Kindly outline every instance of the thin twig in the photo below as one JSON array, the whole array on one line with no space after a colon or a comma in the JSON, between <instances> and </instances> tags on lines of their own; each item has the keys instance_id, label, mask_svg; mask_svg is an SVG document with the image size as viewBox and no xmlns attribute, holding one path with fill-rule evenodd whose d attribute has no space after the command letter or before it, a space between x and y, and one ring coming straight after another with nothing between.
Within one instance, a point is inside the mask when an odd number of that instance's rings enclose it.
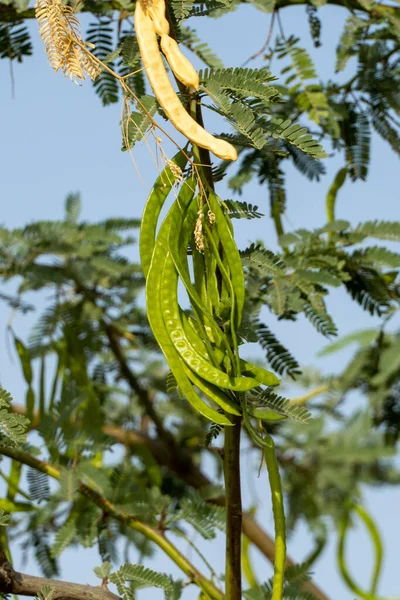
<instances>
[{"instance_id":1,"label":"thin twig","mask_svg":"<svg viewBox=\"0 0 400 600\"><path fill-rule=\"evenodd\" d=\"M259 51L255 53L255 54L251 56L243 63L242 67L245 67L248 63L257 58L267 49L270 43L272 37L274 26L276 10L274 10L271 19L268 34L265 42Z\"/></svg>"}]
</instances>

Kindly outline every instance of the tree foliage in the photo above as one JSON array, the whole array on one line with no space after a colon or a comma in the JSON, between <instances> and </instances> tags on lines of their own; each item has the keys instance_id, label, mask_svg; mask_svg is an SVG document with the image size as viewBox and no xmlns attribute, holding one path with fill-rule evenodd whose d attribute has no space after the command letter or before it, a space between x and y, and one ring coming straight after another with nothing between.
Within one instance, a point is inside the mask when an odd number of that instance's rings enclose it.
<instances>
[{"instance_id":1,"label":"tree foliage","mask_svg":"<svg viewBox=\"0 0 400 600\"><path fill-rule=\"evenodd\" d=\"M290 1L251 1L255 9L272 15L262 68L225 66L194 29L196 18L222 18L240 4L227 1L194 2L170 0L168 15L178 41L203 62L195 110L209 109L225 119L225 132L219 136L234 145L240 157L236 166L225 161L213 166L190 149L169 161L153 189L151 227L146 230L140 220L113 217L97 222L81 220L81 198L77 192L66 197L64 220L38 221L13 229L0 227L0 278L11 287L0 294L3 305L22 315L35 309L34 294L45 290L47 299L28 337L11 323L8 331L26 388L25 397L11 403L10 393L0 388L0 449L5 493L0 502L1 543L9 552L8 541L17 535L25 554L33 554L44 577L57 578L66 548L97 548L100 563L95 572L105 586L110 581L122 599L134 599L137 588L161 588L167 600L179 600L189 585L197 585L202 598L221 600L225 583L190 537L196 532L208 544L222 531L229 541L231 485L225 478L226 509L221 494L223 425L244 421L245 437L254 457L262 445L271 479L268 448L274 447L282 475L288 533L305 522L316 546L304 564L286 568L281 598L327 599L310 580L309 571L334 529L338 538L338 568L353 594L375 599L380 566L377 530L362 505L367 486L400 485L396 454L400 432L400 336L392 326L399 306L400 222L375 220L353 223L336 217L336 200L342 186L368 180L373 142L377 134L399 155L399 71L400 9L394 5L352 1L343 6L349 14L336 50L336 78L324 80L302 40L278 28L280 15ZM166 117L146 81L131 19L134 6L129 3L92 1L79 6L92 17L84 37L103 67L92 85L104 106L123 100L122 150L130 150L156 128L154 119ZM284 230L282 215L287 211L286 170L291 164L307 179L318 182L325 176L326 153L340 159L340 168L326 196L326 222L313 229ZM356 350L340 374L328 375L307 368L278 334L276 322L301 320L327 339L326 355L353 345ZM34 14L23 2L0 2L0 58L28 62L33 51L26 23ZM374 542L377 556L370 590L353 582L344 557L344 540L355 514L362 519ZM379 326L332 340L339 333L328 300L334 290L341 290L362 309L379 320ZM276 246L262 240L238 251L233 241L231 219L264 219L268 212L276 230ZM250 600L276 599L276 579L256 582L247 556L248 587L242 596ZM155 544L179 566L183 579L175 579L150 567ZM319 1L305 7L315 48L322 44ZM127 257L127 248L135 244L139 227L153 236L146 250L141 237L141 265ZM194 568L175 539L191 544L203 564L203 572ZM209 379L182 359L192 344L198 365L208 361ZM263 363L253 365L238 355L250 343L256 344ZM158 231L156 220L169 193L177 198ZM247 184L256 179L269 203L247 196ZM211 482L198 467L204 457L215 462L216 476ZM214 184L225 177L234 199L215 196ZM178 279L186 290L191 306L183 311L178 305ZM176 322L186 345L184 351L172 353ZM207 188L199 211L192 202L193 190ZM53 590L44 586L38 597L51 600ZM163 302L164 322L157 322L158 299ZM352 410L351 397L356 391L363 402ZM253 388L239 389L237 381L254 381ZM194 101L182 88L180 99ZM147 276L147 308L143 303ZM225 457L229 435L224 432ZM176 299L177 314L170 312ZM161 292L173 280L166 295Z\"/></svg>"}]
</instances>

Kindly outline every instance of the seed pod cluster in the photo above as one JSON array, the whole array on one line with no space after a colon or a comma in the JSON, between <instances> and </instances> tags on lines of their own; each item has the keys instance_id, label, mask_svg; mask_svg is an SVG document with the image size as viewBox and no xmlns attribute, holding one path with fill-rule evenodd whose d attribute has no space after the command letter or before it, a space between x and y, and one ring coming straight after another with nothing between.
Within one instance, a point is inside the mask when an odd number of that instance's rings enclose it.
<instances>
[{"instance_id":1,"label":"seed pod cluster","mask_svg":"<svg viewBox=\"0 0 400 600\"><path fill-rule=\"evenodd\" d=\"M237 156L236 149L229 143L213 136L197 123L187 112L180 101L171 83L163 62L157 39L158 34L161 39L161 48L175 77L186 86L197 90L199 86L198 74L188 59L182 54L178 45L169 35L169 24L165 16L165 0L152 0L146 3L142 0L137 0L134 18L137 39L143 64L150 84L157 99L173 126L195 144L212 152L215 156L227 160L236 160Z\"/></svg>"},{"instance_id":2,"label":"seed pod cluster","mask_svg":"<svg viewBox=\"0 0 400 600\"><path fill-rule=\"evenodd\" d=\"M168 164L155 184L146 204L142 219L140 242L141 264L146 277L146 299L149 322L155 337L163 352L182 393L197 411L209 419L222 425L231 425L229 415L240 415L242 410L237 395L263 385L273 386L280 382L273 373L240 359L237 352L237 329L241 323L245 290L241 259L235 243L229 218L224 212L217 196L211 191L206 200L197 190L196 178L192 177L185 179L166 217L158 228L159 215L174 184L173 170ZM178 281L183 284L191 304L191 315L181 309L178 299ZM188 161L182 153L178 153L173 162L182 170ZM202 239L203 249L199 251L199 235Z\"/></svg>"}]
</instances>

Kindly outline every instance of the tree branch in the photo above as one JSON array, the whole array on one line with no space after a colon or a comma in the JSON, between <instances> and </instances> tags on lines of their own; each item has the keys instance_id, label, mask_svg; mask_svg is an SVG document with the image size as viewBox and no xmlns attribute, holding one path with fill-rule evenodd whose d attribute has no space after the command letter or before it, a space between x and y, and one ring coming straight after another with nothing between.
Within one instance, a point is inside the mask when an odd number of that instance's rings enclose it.
<instances>
[{"instance_id":1,"label":"tree branch","mask_svg":"<svg viewBox=\"0 0 400 600\"><path fill-rule=\"evenodd\" d=\"M174 453L160 440L150 437L147 433L128 431L118 426L106 424L103 429L104 433L115 439L119 443L133 450L137 447L146 447L160 465L166 467L177 475L188 485L197 489L211 485L211 481L191 459L189 452L182 448L178 451L182 461L177 461ZM274 564L275 552L275 545L273 540L256 521L251 514L243 511L242 520L242 531L249 539L270 562ZM314 582L310 581L304 584L304 588L314 594L318 600L331 600ZM209 501L220 506L225 506L225 496L220 496ZM20 414L25 414L25 408L20 405L14 405L11 409ZM285 564L290 565L297 564L288 556ZM38 427L38 416L36 421L35 417L31 426Z\"/></svg>"},{"instance_id":2,"label":"tree branch","mask_svg":"<svg viewBox=\"0 0 400 600\"><path fill-rule=\"evenodd\" d=\"M345 8L352 11L358 11L366 13L373 17L380 17L389 16L398 17L400 13L399 7L382 4L375 4L368 10L365 5L360 4L357 0L327 0L327 4ZM0 22L13 22L35 18L35 13L33 8L29 8L20 12L19 13L13 5L6 5L0 4ZM102 2L85 2L80 13L90 13L105 14L111 11L120 11L124 10L124 6L115 0L110 0ZM292 6L307 5L307 0L277 0L275 4L275 11ZM134 14L126 11L127 16Z\"/></svg>"},{"instance_id":3,"label":"tree branch","mask_svg":"<svg viewBox=\"0 0 400 600\"><path fill-rule=\"evenodd\" d=\"M84 584L80 584L32 576L14 571L14 570L7 558L3 548L0 543L0 592L2 593L26 596L38 596L43 586L50 586L52 589L52 600L119 600L119 597L110 591L105 587L99 586L97 587Z\"/></svg>"},{"instance_id":4,"label":"tree branch","mask_svg":"<svg viewBox=\"0 0 400 600\"><path fill-rule=\"evenodd\" d=\"M120 368L120 372L133 391L137 394L139 401L146 413L154 423L159 437L168 445L175 445L173 437L164 427L161 419L155 410L148 391L143 388L139 383L135 375L131 370L125 357L121 346L119 342L119 336L117 330L110 324L103 322L104 327L109 343L110 348L116 358Z\"/></svg>"},{"instance_id":5,"label":"tree branch","mask_svg":"<svg viewBox=\"0 0 400 600\"><path fill-rule=\"evenodd\" d=\"M221 591L209 580L197 570L172 542L167 539L163 533L144 522L137 519L132 515L128 514L114 506L111 502L88 485L79 482L78 491L90 501L101 509L111 517L125 524L132 529L140 533L153 542L168 555L189 579L194 583L212 600L222 600L223 596ZM1 454L48 475L56 480L60 480L60 473L58 469L46 462L38 459L29 453L19 449L6 446L0 446L0 454Z\"/></svg>"},{"instance_id":6,"label":"tree branch","mask_svg":"<svg viewBox=\"0 0 400 600\"><path fill-rule=\"evenodd\" d=\"M225 492L226 492L225 503L227 516L226 523L226 595L227 600L239 600L242 598L241 565L241 547L242 515L240 461L241 417L234 417L234 427L225 427L224 464Z\"/></svg>"}]
</instances>

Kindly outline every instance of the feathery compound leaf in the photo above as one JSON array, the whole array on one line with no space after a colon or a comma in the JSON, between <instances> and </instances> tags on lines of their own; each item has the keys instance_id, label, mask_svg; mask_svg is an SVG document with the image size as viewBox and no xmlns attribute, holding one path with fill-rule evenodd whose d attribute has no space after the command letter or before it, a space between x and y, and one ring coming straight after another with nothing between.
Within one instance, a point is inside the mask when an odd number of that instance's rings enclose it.
<instances>
[{"instance_id":1,"label":"feathery compound leaf","mask_svg":"<svg viewBox=\"0 0 400 600\"><path fill-rule=\"evenodd\" d=\"M87 41L94 46L93 53L96 57L103 61L113 50L113 30L111 26L111 20L107 17L100 17L98 21L89 25L87 33ZM119 93L118 83L113 75L106 71L101 71L94 84L95 90L104 105L108 105L117 102L119 98ZM112 62L108 64L112 70L114 67Z\"/></svg>"},{"instance_id":2,"label":"feathery compound leaf","mask_svg":"<svg viewBox=\"0 0 400 600\"><path fill-rule=\"evenodd\" d=\"M348 281L345 281L345 286L353 298L360 304L363 309L368 311L371 315L375 314L379 316L386 313L390 303L390 297L388 293L387 285L381 275L374 270L369 268L365 265L364 266L349 270L351 277Z\"/></svg>"},{"instance_id":3,"label":"feathery compound leaf","mask_svg":"<svg viewBox=\"0 0 400 600\"><path fill-rule=\"evenodd\" d=\"M320 333L327 337L336 336L338 332L337 328L331 317L325 312L320 312L315 309L312 305L306 302L304 308L304 313L309 320L316 329Z\"/></svg>"},{"instance_id":4,"label":"feathery compound leaf","mask_svg":"<svg viewBox=\"0 0 400 600\"><path fill-rule=\"evenodd\" d=\"M79 22L71 7L64 4L59 0L37 0L35 7L35 14L38 21L40 35L43 41L50 64L55 71L62 70L65 76L74 81L85 79L85 73L93 80L100 74L101 69L88 50L83 50L82 46L86 45L82 38Z\"/></svg>"},{"instance_id":5,"label":"feathery compound leaf","mask_svg":"<svg viewBox=\"0 0 400 600\"><path fill-rule=\"evenodd\" d=\"M160 588L166 590L171 588L171 579L165 574L154 571L141 565L125 564L117 571L109 576L110 582L120 585L132 581L137 582L142 586L146 587L148 586Z\"/></svg>"},{"instance_id":6,"label":"feathery compound leaf","mask_svg":"<svg viewBox=\"0 0 400 600\"><path fill-rule=\"evenodd\" d=\"M351 15L347 20L336 51L336 62L335 71L338 72L344 70L349 60L352 56L356 55L358 51L357 44L361 38L364 29L366 25L365 21L360 19L353 15Z\"/></svg>"},{"instance_id":7,"label":"feathery compound leaf","mask_svg":"<svg viewBox=\"0 0 400 600\"><path fill-rule=\"evenodd\" d=\"M278 90L268 83L277 79L265 68L259 69L237 68L226 68L224 69L213 70L207 69L199 72L199 77L206 92L209 84L216 84L220 90L229 92L231 96L246 99L253 97L268 102L273 102L279 100L280 94Z\"/></svg>"},{"instance_id":8,"label":"feathery compound leaf","mask_svg":"<svg viewBox=\"0 0 400 600\"><path fill-rule=\"evenodd\" d=\"M313 136L307 133L307 129L298 124L292 124L289 119L286 120L275 117L263 125L264 131L273 138L280 138L297 147L302 151L316 159L325 158L327 155L323 148L317 141L313 139Z\"/></svg>"},{"instance_id":9,"label":"feathery compound leaf","mask_svg":"<svg viewBox=\"0 0 400 600\"><path fill-rule=\"evenodd\" d=\"M65 201L65 217L67 221L74 223L78 221L79 216L81 212L81 199L79 193L70 193L67 197Z\"/></svg>"},{"instance_id":10,"label":"feathery compound leaf","mask_svg":"<svg viewBox=\"0 0 400 600\"><path fill-rule=\"evenodd\" d=\"M255 244L251 244L247 249L241 252L241 256L243 265L257 270L261 273L269 276L282 275L282 277L285 273L286 266L282 259L269 250Z\"/></svg>"},{"instance_id":11,"label":"feathery compound leaf","mask_svg":"<svg viewBox=\"0 0 400 600\"><path fill-rule=\"evenodd\" d=\"M368 117L363 113L356 113L355 121L352 125L354 132L352 137L353 141L352 145L348 150L349 172L352 179L354 180L358 179L365 180L367 176L370 159L370 127Z\"/></svg>"},{"instance_id":12,"label":"feathery compound leaf","mask_svg":"<svg viewBox=\"0 0 400 600\"><path fill-rule=\"evenodd\" d=\"M140 55L139 48L137 40L134 36L126 36L121 43L120 50L122 58L123 64L134 69L139 65L140 61Z\"/></svg>"},{"instance_id":13,"label":"feathery compound leaf","mask_svg":"<svg viewBox=\"0 0 400 600\"><path fill-rule=\"evenodd\" d=\"M260 149L264 147L266 143L266 137L262 129L257 124L253 110L244 104L238 101L230 105L229 113L227 116L235 127L243 136L249 140L251 146Z\"/></svg>"},{"instance_id":14,"label":"feathery compound leaf","mask_svg":"<svg viewBox=\"0 0 400 600\"><path fill-rule=\"evenodd\" d=\"M165 595L165 600L179 600L181 597L183 589L183 582L180 580L175 580L170 579L171 583L171 587L168 589L164 589Z\"/></svg>"},{"instance_id":15,"label":"feathery compound leaf","mask_svg":"<svg viewBox=\"0 0 400 600\"><path fill-rule=\"evenodd\" d=\"M44 585L42 587L37 595L34 600L52 600L52 599L54 595L54 589L55 588L50 585Z\"/></svg>"},{"instance_id":16,"label":"feathery compound leaf","mask_svg":"<svg viewBox=\"0 0 400 600\"><path fill-rule=\"evenodd\" d=\"M377 220L373 221L369 221L360 224L353 230L357 233L361 234L366 237L370 237L378 239L393 241L400 241L400 222L396 222L380 221Z\"/></svg>"},{"instance_id":17,"label":"feathery compound leaf","mask_svg":"<svg viewBox=\"0 0 400 600\"><path fill-rule=\"evenodd\" d=\"M309 282L312 283L324 286L329 286L338 287L341 285L341 281L339 278L327 271L306 269L296 269L296 276Z\"/></svg>"},{"instance_id":18,"label":"feathery compound leaf","mask_svg":"<svg viewBox=\"0 0 400 600\"><path fill-rule=\"evenodd\" d=\"M78 514L74 512L71 512L68 518L61 528L57 531L54 543L51 548L51 554L53 558L59 557L67 547L71 544L75 537L77 532L77 526Z\"/></svg>"},{"instance_id":19,"label":"feathery compound leaf","mask_svg":"<svg viewBox=\"0 0 400 600\"><path fill-rule=\"evenodd\" d=\"M175 19L179 22L187 18L191 13L193 8L194 0L171 0L170 3Z\"/></svg>"},{"instance_id":20,"label":"feathery compound leaf","mask_svg":"<svg viewBox=\"0 0 400 600\"><path fill-rule=\"evenodd\" d=\"M216 529L224 531L226 514L224 508L219 506L208 504L197 494L193 493L187 498L184 498L181 503L181 510L179 517L187 522L205 539L214 539L216 536Z\"/></svg>"},{"instance_id":21,"label":"feathery compound leaf","mask_svg":"<svg viewBox=\"0 0 400 600\"><path fill-rule=\"evenodd\" d=\"M0 435L1 443L15 446L23 444L26 442L26 431L29 424L29 420L25 416L13 413L10 406L12 399L11 395L7 391L0 387Z\"/></svg>"},{"instance_id":22,"label":"feathery compound leaf","mask_svg":"<svg viewBox=\"0 0 400 600\"><path fill-rule=\"evenodd\" d=\"M303 81L317 78L317 72L310 56L306 50L298 46L299 39L294 36L290 36L287 40L279 40L277 47L277 55L279 59L281 59L289 55L292 61L292 65L299 79Z\"/></svg>"},{"instance_id":23,"label":"feathery compound leaf","mask_svg":"<svg viewBox=\"0 0 400 600\"><path fill-rule=\"evenodd\" d=\"M29 467L27 473L27 478L28 484L29 494L32 500L40 501L44 500L48 500L50 496L50 489L48 480L48 476L41 472Z\"/></svg>"},{"instance_id":24,"label":"feathery compound leaf","mask_svg":"<svg viewBox=\"0 0 400 600\"><path fill-rule=\"evenodd\" d=\"M147 111L147 114L143 112L133 111L128 115L126 115L122 123L123 151L130 149L139 141L144 137L151 126L151 117L156 113L157 105L155 97L146 95L139 99Z\"/></svg>"},{"instance_id":25,"label":"feathery compound leaf","mask_svg":"<svg viewBox=\"0 0 400 600\"><path fill-rule=\"evenodd\" d=\"M100 567L96 567L92 570L98 578L103 579L108 578L112 570L112 566L110 562L108 561L104 561Z\"/></svg>"},{"instance_id":26,"label":"feathery compound leaf","mask_svg":"<svg viewBox=\"0 0 400 600\"><path fill-rule=\"evenodd\" d=\"M209 430L206 435L204 441L204 446L209 447L214 440L219 436L223 429L223 426L220 425L216 423L211 423L209 427Z\"/></svg>"},{"instance_id":27,"label":"feathery compound leaf","mask_svg":"<svg viewBox=\"0 0 400 600\"><path fill-rule=\"evenodd\" d=\"M60 473L60 494L65 501L72 501L76 497L78 488L78 476L76 470L71 468L69 469L63 468Z\"/></svg>"},{"instance_id":28,"label":"feathery compound leaf","mask_svg":"<svg viewBox=\"0 0 400 600\"><path fill-rule=\"evenodd\" d=\"M242 201L229 200L225 200L224 205L227 209L230 218L245 219L252 220L250 219L260 218L264 216L262 213L258 212L258 206L250 204L246 202Z\"/></svg>"},{"instance_id":29,"label":"feathery compound leaf","mask_svg":"<svg viewBox=\"0 0 400 600\"><path fill-rule=\"evenodd\" d=\"M267 390L253 390L249 396L251 401L254 406L267 408L281 415L295 420L305 424L311 419L311 413L305 408L296 404L294 404L289 400L275 394Z\"/></svg>"},{"instance_id":30,"label":"feathery compound leaf","mask_svg":"<svg viewBox=\"0 0 400 600\"><path fill-rule=\"evenodd\" d=\"M281 344L267 326L257 320L255 323L255 328L260 344L265 351L267 359L271 366L278 374L283 375L287 374L294 379L300 372L299 364L286 348Z\"/></svg>"},{"instance_id":31,"label":"feathery compound leaf","mask_svg":"<svg viewBox=\"0 0 400 600\"><path fill-rule=\"evenodd\" d=\"M167 376L166 383L166 390L168 394L174 394L178 389L178 384L176 379L172 372L169 372Z\"/></svg>"},{"instance_id":32,"label":"feathery compound leaf","mask_svg":"<svg viewBox=\"0 0 400 600\"><path fill-rule=\"evenodd\" d=\"M21 21L16 21L12 23L0 23L0 58L3 59L7 58L18 62L22 62L24 56L32 56L32 46L28 29L26 27Z\"/></svg>"},{"instance_id":33,"label":"feathery compound leaf","mask_svg":"<svg viewBox=\"0 0 400 600\"><path fill-rule=\"evenodd\" d=\"M389 250L386 248L378 246L372 246L356 252L352 256L359 256L366 260L379 265L383 265L395 269L400 267L400 254Z\"/></svg>"},{"instance_id":34,"label":"feathery compound leaf","mask_svg":"<svg viewBox=\"0 0 400 600\"><path fill-rule=\"evenodd\" d=\"M303 152L296 147L285 141L284 143L285 147L292 159L295 167L311 181L319 181L321 175L324 175L326 171L324 164L322 162Z\"/></svg>"}]
</instances>

